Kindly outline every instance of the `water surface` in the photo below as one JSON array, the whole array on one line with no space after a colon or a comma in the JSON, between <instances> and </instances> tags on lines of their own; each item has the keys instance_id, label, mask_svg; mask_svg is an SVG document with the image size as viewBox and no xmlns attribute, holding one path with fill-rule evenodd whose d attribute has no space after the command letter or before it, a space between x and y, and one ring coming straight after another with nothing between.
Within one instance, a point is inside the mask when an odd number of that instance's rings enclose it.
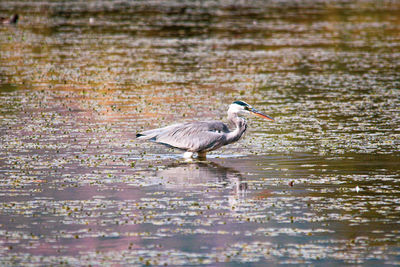
<instances>
[{"instance_id":1,"label":"water surface","mask_svg":"<svg viewBox=\"0 0 400 267\"><path fill-rule=\"evenodd\" d=\"M0 16L19 13L21 18L17 25L0 25L0 261L2 265L190 265L234 266L297 265L400 265L399 153L400 121L400 5L392 1L304 1L199 2L185 1L77 1L70 3L59 1L1 1ZM164 126L178 121L207 120L224 120L229 103L240 98L275 118L275 122L265 122L258 118L248 118L249 131L241 141L210 153L207 161L184 162L179 152L156 144L137 142L134 137L137 131Z\"/></svg>"}]
</instances>

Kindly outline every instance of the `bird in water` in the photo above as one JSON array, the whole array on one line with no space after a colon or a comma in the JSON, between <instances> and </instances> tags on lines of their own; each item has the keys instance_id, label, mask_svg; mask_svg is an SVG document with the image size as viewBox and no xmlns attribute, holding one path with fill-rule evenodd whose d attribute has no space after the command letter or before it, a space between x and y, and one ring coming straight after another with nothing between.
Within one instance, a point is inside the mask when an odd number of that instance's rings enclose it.
<instances>
[{"instance_id":1,"label":"bird in water","mask_svg":"<svg viewBox=\"0 0 400 267\"><path fill-rule=\"evenodd\" d=\"M0 17L0 24L16 24L18 22L19 16L18 14L15 14L10 17Z\"/></svg>"},{"instance_id":2,"label":"bird in water","mask_svg":"<svg viewBox=\"0 0 400 267\"><path fill-rule=\"evenodd\" d=\"M161 128L146 131L136 134L136 138L140 140L147 140L162 144L171 147L186 151L184 154L184 158L192 158L194 153L198 153L198 158L206 159L206 153L237 141L241 138L247 129L247 124L245 119L238 115L250 113L261 117L268 120L274 121L274 119L260 112L248 104L242 101L235 101L230 105L227 113L228 115L228 121L236 127L231 131L229 129L227 125L218 121L204 121L175 124Z\"/></svg>"}]
</instances>

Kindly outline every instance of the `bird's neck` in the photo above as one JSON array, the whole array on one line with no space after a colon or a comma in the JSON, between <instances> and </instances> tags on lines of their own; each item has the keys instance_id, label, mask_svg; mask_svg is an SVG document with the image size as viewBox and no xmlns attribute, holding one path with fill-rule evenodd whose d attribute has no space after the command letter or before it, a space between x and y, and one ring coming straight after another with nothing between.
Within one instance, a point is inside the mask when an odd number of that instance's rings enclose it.
<instances>
[{"instance_id":1,"label":"bird's neck","mask_svg":"<svg viewBox=\"0 0 400 267\"><path fill-rule=\"evenodd\" d=\"M246 130L247 128L247 124L244 118L240 117L239 117L237 113L228 113L228 119L231 123L235 125L235 129L229 133L227 137L228 141L233 142L239 140Z\"/></svg>"}]
</instances>

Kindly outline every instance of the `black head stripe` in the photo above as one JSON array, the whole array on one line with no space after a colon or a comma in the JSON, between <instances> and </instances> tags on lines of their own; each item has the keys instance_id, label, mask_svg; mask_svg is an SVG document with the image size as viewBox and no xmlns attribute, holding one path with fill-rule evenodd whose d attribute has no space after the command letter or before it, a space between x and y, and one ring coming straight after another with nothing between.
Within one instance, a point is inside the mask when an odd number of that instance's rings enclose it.
<instances>
[{"instance_id":1,"label":"black head stripe","mask_svg":"<svg viewBox=\"0 0 400 267\"><path fill-rule=\"evenodd\" d=\"M242 101L234 101L236 102L232 102L235 104L246 107L249 106L248 104Z\"/></svg>"}]
</instances>

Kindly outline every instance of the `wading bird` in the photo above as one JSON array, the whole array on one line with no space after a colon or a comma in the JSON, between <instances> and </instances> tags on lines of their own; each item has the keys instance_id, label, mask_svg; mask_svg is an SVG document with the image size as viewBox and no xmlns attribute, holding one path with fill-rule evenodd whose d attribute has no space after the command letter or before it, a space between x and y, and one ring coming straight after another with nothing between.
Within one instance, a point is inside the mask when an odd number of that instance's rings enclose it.
<instances>
[{"instance_id":1,"label":"wading bird","mask_svg":"<svg viewBox=\"0 0 400 267\"><path fill-rule=\"evenodd\" d=\"M18 14L15 14L10 17L0 17L0 24L16 24L18 22L19 16Z\"/></svg>"},{"instance_id":2,"label":"wading bird","mask_svg":"<svg viewBox=\"0 0 400 267\"><path fill-rule=\"evenodd\" d=\"M199 158L205 158L207 152L217 149L221 147L235 142L239 140L245 132L247 128L247 124L244 118L238 116L241 114L251 113L266 119L273 121L274 119L258 111L248 104L242 101L235 101L230 105L227 113L229 122L231 122L235 127L234 131L230 131L227 125L218 121L205 121L195 122L176 124L161 128L146 131L136 134L136 137L141 140L148 140L168 146L186 151L184 154L184 158L191 158L196 151Z\"/></svg>"}]
</instances>

